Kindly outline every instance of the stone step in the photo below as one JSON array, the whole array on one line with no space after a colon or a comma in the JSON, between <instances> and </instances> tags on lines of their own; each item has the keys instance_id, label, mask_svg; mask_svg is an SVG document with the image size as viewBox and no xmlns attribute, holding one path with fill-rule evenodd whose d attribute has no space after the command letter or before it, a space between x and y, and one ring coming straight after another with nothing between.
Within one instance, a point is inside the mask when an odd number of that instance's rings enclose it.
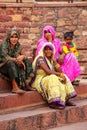
<instances>
[{"instance_id":1,"label":"stone step","mask_svg":"<svg viewBox=\"0 0 87 130\"><path fill-rule=\"evenodd\" d=\"M43 130L48 129L55 128L72 123L80 122L83 121L87 121L87 99L85 99L83 100L75 101L76 105L77 106L69 107L67 106L64 110L54 109L52 109L45 105L41 107L34 107L30 109L28 108L21 111L13 112L5 114L0 115L0 129L3 130L14 130L12 129L17 130Z\"/></svg>"},{"instance_id":2,"label":"stone step","mask_svg":"<svg viewBox=\"0 0 87 130\"><path fill-rule=\"evenodd\" d=\"M18 109L29 106L31 107L32 106L40 105L45 103L45 102L40 94L36 91L28 91L22 95L14 94L10 92L8 93L0 93L0 112L7 111L9 111L11 109ZM86 89L87 87L81 86L77 87L75 87L76 90L78 95L77 98L74 99L83 99L87 98L87 93Z\"/></svg>"},{"instance_id":3,"label":"stone step","mask_svg":"<svg viewBox=\"0 0 87 130\"><path fill-rule=\"evenodd\" d=\"M4 78L6 77L2 78L4 77L0 77L0 93L6 92L10 92L12 88L11 85L11 83L6 79ZM1 75L0 74L0 76L1 76Z\"/></svg>"},{"instance_id":4,"label":"stone step","mask_svg":"<svg viewBox=\"0 0 87 130\"><path fill-rule=\"evenodd\" d=\"M28 92L27 92L22 95L15 94L11 93L1 93L0 96L0 113L3 113L7 111L21 109L27 107L37 106L45 103L45 102L42 98L42 97L38 92L34 91L30 91Z\"/></svg>"},{"instance_id":5,"label":"stone step","mask_svg":"<svg viewBox=\"0 0 87 130\"><path fill-rule=\"evenodd\" d=\"M48 130L78 130L76 129L81 130L87 130L87 121L83 121L85 122L74 123L68 124L61 127L53 128Z\"/></svg>"},{"instance_id":6,"label":"stone step","mask_svg":"<svg viewBox=\"0 0 87 130\"><path fill-rule=\"evenodd\" d=\"M76 90L77 94L83 94L87 93L87 85L82 84L78 86L74 86L75 90Z\"/></svg>"},{"instance_id":7,"label":"stone step","mask_svg":"<svg viewBox=\"0 0 87 130\"><path fill-rule=\"evenodd\" d=\"M7 91L9 90L9 92L6 92L0 93L0 113L4 113L3 112L12 110L17 109L21 109L27 107L36 106L40 105L45 104L45 102L40 94L36 91L27 91L25 94L21 95L11 93L11 89L9 84L9 86L10 90L9 88ZM75 86L75 90L76 90L78 95L77 98L74 99L83 99L87 98L87 86L85 82L85 84L81 83L79 86ZM4 84L4 89L0 86L3 91L7 89L5 85ZM4 83L6 84L5 81Z\"/></svg>"}]
</instances>

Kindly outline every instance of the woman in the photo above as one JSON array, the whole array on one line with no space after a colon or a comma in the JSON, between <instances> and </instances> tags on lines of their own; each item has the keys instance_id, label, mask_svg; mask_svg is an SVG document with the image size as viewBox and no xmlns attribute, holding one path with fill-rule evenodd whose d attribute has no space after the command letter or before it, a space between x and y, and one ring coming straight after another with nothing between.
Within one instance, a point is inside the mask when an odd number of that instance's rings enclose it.
<instances>
[{"instance_id":1,"label":"woman","mask_svg":"<svg viewBox=\"0 0 87 130\"><path fill-rule=\"evenodd\" d=\"M37 47L36 54L37 56L40 50L46 41L47 42L52 42L55 48L55 52L54 56L58 62L61 66L63 72L67 75L71 82L73 82L81 73L80 67L78 62L75 57L74 54L69 53L66 55L64 54L62 49L60 40L56 38L56 33L53 27L49 25L48 25L43 28L42 37L37 43Z\"/></svg>"},{"instance_id":2,"label":"woman","mask_svg":"<svg viewBox=\"0 0 87 130\"><path fill-rule=\"evenodd\" d=\"M12 92L20 94L24 93L26 91L22 90L23 89L25 89L26 81L24 80L28 80L28 78L30 74L32 71L32 67L31 63L27 58L26 56L21 53L23 53L22 49L23 49L20 43L19 42L20 35L18 31L19 30L13 29L7 34L6 40L5 38L4 42L0 45L0 73L1 73L9 78L12 84ZM20 89L21 87L22 89Z\"/></svg>"},{"instance_id":3,"label":"woman","mask_svg":"<svg viewBox=\"0 0 87 130\"><path fill-rule=\"evenodd\" d=\"M33 68L36 75L35 79L32 85L32 87L36 89L43 97L47 102L50 107L55 108L64 109L67 103L68 106L69 105L76 105L74 104L73 103L69 101L69 99L75 97L77 95L70 81L66 75L62 73L62 72L59 65L56 61L53 56L55 52L55 50L53 44L48 42L49 43L44 43L44 44L38 55L35 59L33 63Z\"/></svg>"}]
</instances>

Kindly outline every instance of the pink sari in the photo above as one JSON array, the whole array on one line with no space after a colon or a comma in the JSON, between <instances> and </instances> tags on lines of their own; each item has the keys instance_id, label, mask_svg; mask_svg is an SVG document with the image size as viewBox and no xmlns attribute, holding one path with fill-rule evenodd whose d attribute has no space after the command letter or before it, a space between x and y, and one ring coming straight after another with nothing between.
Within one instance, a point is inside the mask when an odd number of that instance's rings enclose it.
<instances>
[{"instance_id":1,"label":"pink sari","mask_svg":"<svg viewBox=\"0 0 87 130\"><path fill-rule=\"evenodd\" d=\"M67 75L71 82L75 80L75 78L77 78L81 73L80 67L78 62L75 57L74 55L75 54L69 53L65 56L64 61L64 62L61 66L63 72ZM47 26L46 26L43 28L42 37L37 43L37 47L36 54L37 56L39 52L42 47L45 43L45 42L49 42L45 39L44 35L44 31L49 30L51 32L52 36L52 42L55 48L55 52L54 56L57 60L58 59L58 55L62 50L61 44L60 40L56 38L56 33L53 27L49 25Z\"/></svg>"},{"instance_id":2,"label":"pink sari","mask_svg":"<svg viewBox=\"0 0 87 130\"><path fill-rule=\"evenodd\" d=\"M67 76L70 80L71 82L75 80L81 73L80 66L77 60L75 55L72 53L68 53L64 58L64 62L61 66L62 70Z\"/></svg>"}]
</instances>

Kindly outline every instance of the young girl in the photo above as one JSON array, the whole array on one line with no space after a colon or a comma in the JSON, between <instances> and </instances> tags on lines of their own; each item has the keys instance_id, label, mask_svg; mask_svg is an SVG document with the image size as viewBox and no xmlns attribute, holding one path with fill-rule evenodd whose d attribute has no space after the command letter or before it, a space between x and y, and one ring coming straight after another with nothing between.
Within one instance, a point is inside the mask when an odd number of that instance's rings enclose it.
<instances>
[{"instance_id":1,"label":"young girl","mask_svg":"<svg viewBox=\"0 0 87 130\"><path fill-rule=\"evenodd\" d=\"M63 46L63 51L65 54L66 55L70 54L70 52L73 56L73 53L77 60L79 58L79 56L75 42L73 42L73 32L67 32L64 34L64 38L65 44ZM76 60L72 61L71 59L71 63L70 67L74 72L75 73L73 65L72 67L72 62L74 62L74 66L76 66L75 62L77 62L75 61L79 62ZM73 85L76 84L74 85L78 85L79 81L80 80L76 80L77 77L74 77L76 78L72 81ZM78 70L76 69L80 70L80 66L78 65L79 66L75 69ZM80 63L78 63L78 64L79 64ZM78 75L77 74L77 76L78 76Z\"/></svg>"},{"instance_id":2,"label":"young girl","mask_svg":"<svg viewBox=\"0 0 87 130\"><path fill-rule=\"evenodd\" d=\"M64 38L65 44L63 46L63 50L65 54L69 54L67 53L72 52L76 57L78 60L79 55L77 50L75 42L72 42L73 38L73 32L67 32L64 34Z\"/></svg>"}]
</instances>

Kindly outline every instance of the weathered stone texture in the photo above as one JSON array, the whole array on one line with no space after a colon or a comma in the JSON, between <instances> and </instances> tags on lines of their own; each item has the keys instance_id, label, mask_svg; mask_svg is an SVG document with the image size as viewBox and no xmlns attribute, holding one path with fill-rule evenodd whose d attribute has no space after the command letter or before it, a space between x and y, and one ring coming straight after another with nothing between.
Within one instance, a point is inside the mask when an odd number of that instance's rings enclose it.
<instances>
[{"instance_id":1,"label":"weathered stone texture","mask_svg":"<svg viewBox=\"0 0 87 130\"><path fill-rule=\"evenodd\" d=\"M3 40L6 34L11 28L16 27L17 27L21 34L21 38L20 40L22 44L27 43L28 43L31 45L31 49L32 48L36 47L36 43L39 38L41 37L42 33L42 28L46 25L51 25L55 28L57 37L63 42L63 38L64 32L69 31L73 31L74 33L74 41L76 41L77 46L78 50L80 47L80 52L79 50L80 56L80 60L84 60L87 61L87 55L86 51L87 47L87 4L85 3L81 5L82 4L75 4L73 3L72 5L66 4L67 5L63 4L62 5L58 3L59 4L38 4L32 3L34 4L30 4L20 3L22 4L6 5L5 3L4 7L1 3L0 8L0 42Z\"/></svg>"}]
</instances>

